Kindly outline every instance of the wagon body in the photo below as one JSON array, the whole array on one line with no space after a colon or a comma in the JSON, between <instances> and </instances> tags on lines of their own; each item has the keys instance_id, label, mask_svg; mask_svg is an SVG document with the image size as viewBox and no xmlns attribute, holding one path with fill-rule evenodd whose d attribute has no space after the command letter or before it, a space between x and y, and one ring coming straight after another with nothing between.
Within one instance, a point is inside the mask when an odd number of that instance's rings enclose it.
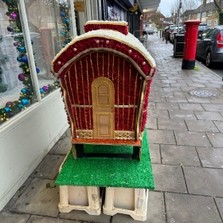
<instances>
[{"instance_id":1,"label":"wagon body","mask_svg":"<svg viewBox=\"0 0 223 223\"><path fill-rule=\"evenodd\" d=\"M57 55L53 62L53 72L59 78L68 117L71 128L73 144L116 144L140 146L141 140L141 135L144 129L147 114L146 113L149 91L152 78L155 72L155 63L150 55L138 40L127 31L127 24L123 22L97 22L93 21L87 23L85 27L86 33L76 38L65 48Z\"/></svg>"}]
</instances>

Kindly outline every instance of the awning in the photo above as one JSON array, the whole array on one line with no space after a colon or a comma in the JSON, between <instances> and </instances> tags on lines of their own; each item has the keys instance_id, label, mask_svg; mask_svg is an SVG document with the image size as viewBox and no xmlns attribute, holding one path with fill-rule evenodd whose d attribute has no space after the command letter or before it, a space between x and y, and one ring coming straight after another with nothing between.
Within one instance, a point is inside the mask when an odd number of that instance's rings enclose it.
<instances>
[{"instance_id":1,"label":"awning","mask_svg":"<svg viewBox=\"0 0 223 223\"><path fill-rule=\"evenodd\" d=\"M159 5L161 0L138 0L138 4L139 3L141 9L143 10L147 9L152 10L157 10L157 9Z\"/></svg>"}]
</instances>

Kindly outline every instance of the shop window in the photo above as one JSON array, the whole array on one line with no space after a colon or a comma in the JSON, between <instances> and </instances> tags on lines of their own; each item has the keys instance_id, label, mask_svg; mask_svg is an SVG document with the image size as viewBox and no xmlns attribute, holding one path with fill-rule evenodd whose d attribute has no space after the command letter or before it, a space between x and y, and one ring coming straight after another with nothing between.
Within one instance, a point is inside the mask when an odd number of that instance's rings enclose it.
<instances>
[{"instance_id":1,"label":"shop window","mask_svg":"<svg viewBox=\"0 0 223 223\"><path fill-rule=\"evenodd\" d=\"M49 88L53 88L55 84L55 79L51 71L51 63L56 54L68 43L71 41L70 20L70 15L69 11L68 2L64 0L57 1L49 0L25 0L26 9L31 37L33 34L33 51L35 55L35 61L39 71L37 75L39 83L41 96L43 97L48 94L51 89Z\"/></svg>"},{"instance_id":2,"label":"shop window","mask_svg":"<svg viewBox=\"0 0 223 223\"><path fill-rule=\"evenodd\" d=\"M71 39L70 16L68 4L67 0L60 0L56 1L50 0L40 0L6 1L0 0L0 124L4 123L9 119L28 107L32 104L39 101L44 97L53 91L58 88L58 83L54 78L50 70L51 62L54 57ZM26 35L23 28L24 26L24 22L21 18L21 13L26 13L31 41L31 47L33 54L32 58L28 56L29 45L27 47ZM23 3L25 10L18 11L21 9L21 2Z\"/></svg>"}]
</instances>

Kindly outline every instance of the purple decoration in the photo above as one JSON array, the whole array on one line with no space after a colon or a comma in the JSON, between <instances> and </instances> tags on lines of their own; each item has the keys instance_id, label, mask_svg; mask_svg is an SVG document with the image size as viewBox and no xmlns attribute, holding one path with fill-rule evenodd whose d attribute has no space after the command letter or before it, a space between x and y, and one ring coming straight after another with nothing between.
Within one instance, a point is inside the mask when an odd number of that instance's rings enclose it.
<instances>
[{"instance_id":1,"label":"purple decoration","mask_svg":"<svg viewBox=\"0 0 223 223\"><path fill-rule=\"evenodd\" d=\"M13 20L15 20L17 16L18 15L14 12L13 11L10 15L10 18Z\"/></svg>"},{"instance_id":2,"label":"purple decoration","mask_svg":"<svg viewBox=\"0 0 223 223\"><path fill-rule=\"evenodd\" d=\"M26 77L23 73L21 73L18 75L18 79L21 81L24 81Z\"/></svg>"},{"instance_id":3,"label":"purple decoration","mask_svg":"<svg viewBox=\"0 0 223 223\"><path fill-rule=\"evenodd\" d=\"M42 88L45 92L49 90L49 87L47 86L43 86Z\"/></svg>"},{"instance_id":4,"label":"purple decoration","mask_svg":"<svg viewBox=\"0 0 223 223\"><path fill-rule=\"evenodd\" d=\"M13 103L14 102L9 101L6 103L6 107L10 107Z\"/></svg>"}]
</instances>

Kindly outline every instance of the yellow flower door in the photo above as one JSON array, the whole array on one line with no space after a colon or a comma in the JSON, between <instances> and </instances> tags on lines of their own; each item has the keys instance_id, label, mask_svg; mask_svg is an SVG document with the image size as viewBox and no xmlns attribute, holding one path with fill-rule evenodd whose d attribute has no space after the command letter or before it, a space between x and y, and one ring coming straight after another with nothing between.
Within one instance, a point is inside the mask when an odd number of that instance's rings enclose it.
<instances>
[{"instance_id":1,"label":"yellow flower door","mask_svg":"<svg viewBox=\"0 0 223 223\"><path fill-rule=\"evenodd\" d=\"M96 139L114 139L114 86L113 82L109 79L104 77L97 77L92 83L92 94L93 116L93 137Z\"/></svg>"}]
</instances>

